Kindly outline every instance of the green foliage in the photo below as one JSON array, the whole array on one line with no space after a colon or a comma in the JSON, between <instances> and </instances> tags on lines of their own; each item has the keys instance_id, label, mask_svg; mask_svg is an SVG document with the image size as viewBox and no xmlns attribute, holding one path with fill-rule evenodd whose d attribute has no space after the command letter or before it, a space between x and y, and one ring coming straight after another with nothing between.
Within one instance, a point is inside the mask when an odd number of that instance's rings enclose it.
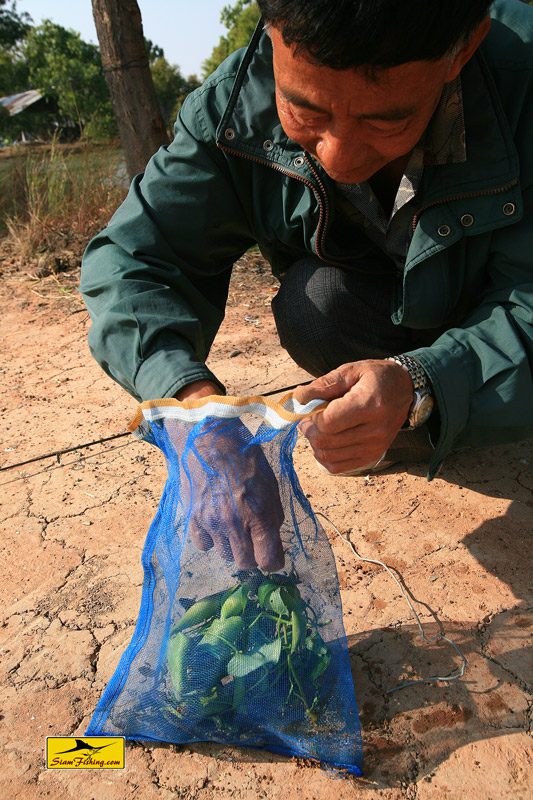
<instances>
[{"instance_id":1,"label":"green foliage","mask_svg":"<svg viewBox=\"0 0 533 800\"><path fill-rule=\"evenodd\" d=\"M46 20L41 25L30 29L22 46L22 54L29 68L28 81L30 87L39 89L47 98L56 102L60 115L76 122L85 137L105 138L116 134L116 127L108 91L102 69L99 48L83 41L78 33Z\"/></svg>"},{"instance_id":2,"label":"green foliage","mask_svg":"<svg viewBox=\"0 0 533 800\"><path fill-rule=\"evenodd\" d=\"M12 48L18 41L24 37L29 29L30 17L27 13L18 14L16 10L16 2L13 1L8 4L8 0L0 0L0 47L5 48Z\"/></svg>"},{"instance_id":3,"label":"green foliage","mask_svg":"<svg viewBox=\"0 0 533 800\"><path fill-rule=\"evenodd\" d=\"M236 50L248 44L254 31L260 16L259 10L256 3L251 0L236 0L233 6L225 6L221 13L221 21L228 30L228 35L220 37L219 44L215 46L210 56L203 62L202 69L204 78L211 74L228 56Z\"/></svg>"},{"instance_id":4,"label":"green foliage","mask_svg":"<svg viewBox=\"0 0 533 800\"><path fill-rule=\"evenodd\" d=\"M116 137L117 128L97 46L84 42L78 33L47 20L37 27L29 26L27 15L17 16L14 3L7 9L8 0L0 0L0 97L37 88L50 103L50 110L46 112L29 109L12 117L0 106L0 139L14 140L19 138L22 130L27 135L49 138L53 132L63 129L75 136L80 132L85 139L100 140ZM157 96L170 139L176 116L186 96L201 84L194 74L185 79L178 67L169 64L161 47L145 39L145 44Z\"/></svg>"},{"instance_id":5,"label":"green foliage","mask_svg":"<svg viewBox=\"0 0 533 800\"><path fill-rule=\"evenodd\" d=\"M155 44L150 40L144 38L144 42L145 46L148 56L150 67L158 59L164 57L164 50L159 46Z\"/></svg>"},{"instance_id":6,"label":"green foliage","mask_svg":"<svg viewBox=\"0 0 533 800\"><path fill-rule=\"evenodd\" d=\"M16 9L16 2L10 2L8 6L8 0L0 0L0 97L25 91L27 87L28 67L17 48L17 44L27 33L31 19L28 14L17 14ZM9 115L4 108L0 106L0 138L11 138L12 130L18 130L15 122L14 126Z\"/></svg>"},{"instance_id":7,"label":"green foliage","mask_svg":"<svg viewBox=\"0 0 533 800\"><path fill-rule=\"evenodd\" d=\"M0 48L0 97L25 91L28 83L28 65L17 53L11 50Z\"/></svg>"},{"instance_id":8,"label":"green foliage","mask_svg":"<svg viewBox=\"0 0 533 800\"><path fill-rule=\"evenodd\" d=\"M157 97L165 125L169 133L169 139L173 134L172 128L178 112L188 94L200 85L195 75L189 76L186 80L182 75L178 67L171 64L162 56L157 58L151 66L152 76Z\"/></svg>"}]
</instances>

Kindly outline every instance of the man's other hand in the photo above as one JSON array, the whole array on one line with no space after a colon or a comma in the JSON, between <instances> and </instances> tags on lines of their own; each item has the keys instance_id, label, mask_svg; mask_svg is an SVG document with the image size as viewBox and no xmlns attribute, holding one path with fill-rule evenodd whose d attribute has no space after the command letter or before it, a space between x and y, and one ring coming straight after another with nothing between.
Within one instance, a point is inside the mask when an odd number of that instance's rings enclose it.
<instances>
[{"instance_id":1,"label":"man's other hand","mask_svg":"<svg viewBox=\"0 0 533 800\"><path fill-rule=\"evenodd\" d=\"M380 460L389 447L407 418L413 399L413 385L408 372L395 362L371 359L348 363L317 379L306 386L299 387L294 393L297 400L303 404L319 397L330 402L324 410L302 421L299 425L300 430L310 443L317 461L332 474L346 473L363 468Z\"/></svg>"},{"instance_id":2,"label":"man's other hand","mask_svg":"<svg viewBox=\"0 0 533 800\"><path fill-rule=\"evenodd\" d=\"M217 420L210 418L203 424L195 426L194 436L183 428L181 423L168 426L173 444L181 460L185 451L185 464L191 478L183 481L180 493L185 506L189 508L188 527L194 545L202 552L214 548L221 557L236 564L241 569L261 568L266 571L275 571L284 567L284 554L279 532L284 518L277 479L259 445L250 443L252 436L239 419ZM185 386L175 397L180 400L191 400L222 393L217 385L208 381L202 381Z\"/></svg>"}]
</instances>

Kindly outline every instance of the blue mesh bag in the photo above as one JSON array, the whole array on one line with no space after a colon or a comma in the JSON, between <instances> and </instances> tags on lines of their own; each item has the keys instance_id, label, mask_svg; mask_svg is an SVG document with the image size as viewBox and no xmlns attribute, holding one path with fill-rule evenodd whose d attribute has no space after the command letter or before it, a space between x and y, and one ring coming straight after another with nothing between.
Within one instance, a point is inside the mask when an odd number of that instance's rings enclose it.
<instances>
[{"instance_id":1,"label":"blue mesh bag","mask_svg":"<svg viewBox=\"0 0 533 800\"><path fill-rule=\"evenodd\" d=\"M144 581L138 622L131 641L98 704L86 735L120 735L133 740L185 743L209 741L268 750L290 756L310 758L361 775L362 743L343 621L337 573L331 547L300 486L292 460L298 420L322 407L319 400L302 406L289 393L278 403L266 398L207 397L190 403L163 399L142 404L130 428L135 436L158 447L165 454L168 476L157 513L148 532L143 554Z\"/></svg>"}]
</instances>

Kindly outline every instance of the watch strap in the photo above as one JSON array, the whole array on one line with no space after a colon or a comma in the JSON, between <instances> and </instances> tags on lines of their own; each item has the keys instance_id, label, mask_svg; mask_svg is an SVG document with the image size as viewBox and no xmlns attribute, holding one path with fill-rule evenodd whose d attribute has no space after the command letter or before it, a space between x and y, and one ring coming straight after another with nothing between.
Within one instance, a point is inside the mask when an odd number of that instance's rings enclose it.
<instances>
[{"instance_id":1,"label":"watch strap","mask_svg":"<svg viewBox=\"0 0 533 800\"><path fill-rule=\"evenodd\" d=\"M409 374L411 378L413 386L413 401L408 414L408 417L402 429L406 429L411 430L423 424L431 413L433 406L432 390L426 372L417 360L410 356L401 354L387 359L395 362L404 368Z\"/></svg>"},{"instance_id":2,"label":"watch strap","mask_svg":"<svg viewBox=\"0 0 533 800\"><path fill-rule=\"evenodd\" d=\"M404 355L399 355L386 359L389 360L394 361L406 369L410 376L413 383L413 389L423 392L431 393L431 386L428 380L426 372L417 360L410 356Z\"/></svg>"}]
</instances>

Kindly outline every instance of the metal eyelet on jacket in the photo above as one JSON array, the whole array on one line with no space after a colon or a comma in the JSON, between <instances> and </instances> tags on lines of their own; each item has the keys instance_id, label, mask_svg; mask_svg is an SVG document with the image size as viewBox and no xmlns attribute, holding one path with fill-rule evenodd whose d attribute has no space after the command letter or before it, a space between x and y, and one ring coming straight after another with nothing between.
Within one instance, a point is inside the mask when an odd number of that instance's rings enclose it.
<instances>
[{"instance_id":1,"label":"metal eyelet on jacket","mask_svg":"<svg viewBox=\"0 0 533 800\"><path fill-rule=\"evenodd\" d=\"M297 156L293 161L293 165L296 167L300 167L304 165L305 161L304 157L302 156Z\"/></svg>"},{"instance_id":2,"label":"metal eyelet on jacket","mask_svg":"<svg viewBox=\"0 0 533 800\"><path fill-rule=\"evenodd\" d=\"M225 130L224 134L226 139L230 140L234 139L235 135L235 133L234 129L230 128L229 128Z\"/></svg>"},{"instance_id":3,"label":"metal eyelet on jacket","mask_svg":"<svg viewBox=\"0 0 533 800\"><path fill-rule=\"evenodd\" d=\"M273 142L270 140L265 140L263 144L263 146L264 150L268 152L272 150L274 146Z\"/></svg>"},{"instance_id":4,"label":"metal eyelet on jacket","mask_svg":"<svg viewBox=\"0 0 533 800\"><path fill-rule=\"evenodd\" d=\"M441 237L445 237L447 236L451 233L451 229L449 225L445 224L442 225L438 227L438 233Z\"/></svg>"},{"instance_id":5,"label":"metal eyelet on jacket","mask_svg":"<svg viewBox=\"0 0 533 800\"><path fill-rule=\"evenodd\" d=\"M469 227L473 225L474 221L474 217L470 214L467 213L462 216L460 221L464 228L465 227Z\"/></svg>"},{"instance_id":6,"label":"metal eyelet on jacket","mask_svg":"<svg viewBox=\"0 0 533 800\"><path fill-rule=\"evenodd\" d=\"M508 202L510 203L505 203L502 209L504 215L509 216L514 214L516 210L516 207L514 203Z\"/></svg>"}]
</instances>

